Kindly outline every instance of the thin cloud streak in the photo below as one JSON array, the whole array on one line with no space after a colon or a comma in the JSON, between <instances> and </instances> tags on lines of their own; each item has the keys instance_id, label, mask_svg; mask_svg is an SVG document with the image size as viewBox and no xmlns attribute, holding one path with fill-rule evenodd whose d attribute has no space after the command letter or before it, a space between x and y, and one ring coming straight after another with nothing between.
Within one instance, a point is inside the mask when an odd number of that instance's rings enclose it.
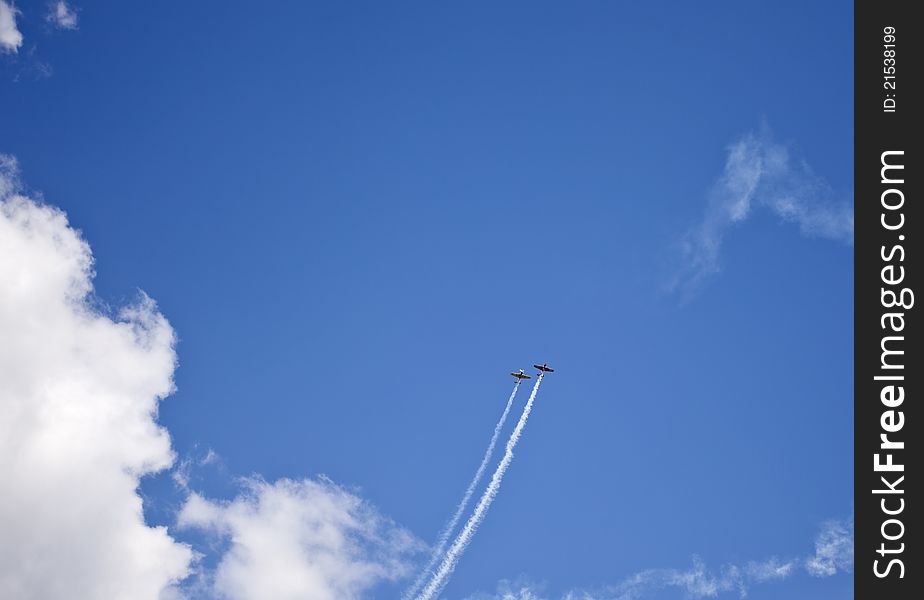
<instances>
[{"instance_id":1,"label":"thin cloud streak","mask_svg":"<svg viewBox=\"0 0 924 600\"><path fill-rule=\"evenodd\" d=\"M780 559L775 557L762 561L753 561L743 564L726 564L717 569L710 569L700 557L694 555L692 567L685 569L647 569L634 574L616 584L592 590L574 589L563 594L560 600L643 600L664 589L676 589L692 600L701 600L731 594L744 599L752 586L784 581L803 571L813 577L830 577L840 573L850 573L853 569L853 517L845 521L832 520L824 523L815 539L815 553L805 558ZM513 583L503 580L498 583L496 592L488 594L480 593L469 596L466 600L547 600L548 596L543 593L544 585L519 580Z\"/></svg>"},{"instance_id":2,"label":"thin cloud streak","mask_svg":"<svg viewBox=\"0 0 924 600\"><path fill-rule=\"evenodd\" d=\"M747 134L729 146L723 172L712 188L702 220L687 232L680 242L680 264L667 286L669 290L688 299L698 291L707 280L721 270L721 254L725 237L730 229L748 219L756 208L766 208L783 221L797 225L803 235L852 243L854 227L853 207L850 202L838 198L826 181L814 173L807 163L792 158L787 147L774 141L765 126L760 132Z\"/></svg>"},{"instance_id":3,"label":"thin cloud streak","mask_svg":"<svg viewBox=\"0 0 924 600\"><path fill-rule=\"evenodd\" d=\"M797 561L781 561L775 557L763 562L750 562L742 566L728 564L715 571L710 570L699 557L694 557L692 567L686 570L668 569L654 569L640 572L599 594L579 595L573 592L567 596L571 600L637 600L654 591L669 588L681 589L691 599L713 598L725 593L737 593L740 598L746 597L749 587L756 583L764 583L786 579L796 570Z\"/></svg>"}]
</instances>

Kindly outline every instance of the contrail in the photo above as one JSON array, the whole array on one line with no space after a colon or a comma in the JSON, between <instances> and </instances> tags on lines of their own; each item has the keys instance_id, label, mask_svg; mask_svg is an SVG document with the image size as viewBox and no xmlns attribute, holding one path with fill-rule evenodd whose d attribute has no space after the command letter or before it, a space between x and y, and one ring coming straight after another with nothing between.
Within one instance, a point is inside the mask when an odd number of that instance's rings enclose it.
<instances>
[{"instance_id":1,"label":"contrail","mask_svg":"<svg viewBox=\"0 0 924 600\"><path fill-rule=\"evenodd\" d=\"M417 600L431 600L442 590L464 551L471 540L476 530L483 520L490 505L498 493L502 479L513 458L513 451L521 435L523 429L529 416L543 376L541 371L520 418L506 445L505 453L494 473L491 480L469 519L446 553L442 562L430 581L417 598Z\"/></svg>"},{"instance_id":2,"label":"contrail","mask_svg":"<svg viewBox=\"0 0 924 600\"><path fill-rule=\"evenodd\" d=\"M451 535L455 529L485 471L490 461L504 424L508 416L521 381L517 380L501 416L495 427L492 437L481 462L454 513L441 532L438 537L436 546L429 561L411 587L406 590L402 596L402 600L410 600L418 591L433 571L435 565L442 555Z\"/></svg>"}]
</instances>

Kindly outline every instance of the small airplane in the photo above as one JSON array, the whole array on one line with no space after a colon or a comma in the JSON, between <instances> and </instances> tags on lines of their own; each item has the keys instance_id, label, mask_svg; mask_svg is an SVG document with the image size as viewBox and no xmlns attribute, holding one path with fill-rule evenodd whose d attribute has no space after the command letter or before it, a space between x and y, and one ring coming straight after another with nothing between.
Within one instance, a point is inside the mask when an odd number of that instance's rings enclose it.
<instances>
[{"instance_id":1,"label":"small airplane","mask_svg":"<svg viewBox=\"0 0 924 600\"><path fill-rule=\"evenodd\" d=\"M525 374L524 370L520 369L519 372L511 372L510 374L518 380L518 383L524 379L531 379L531 376Z\"/></svg>"},{"instance_id":2,"label":"small airplane","mask_svg":"<svg viewBox=\"0 0 924 600\"><path fill-rule=\"evenodd\" d=\"M533 364L534 367L542 372L554 372L554 369L548 367L547 362L542 365Z\"/></svg>"}]
</instances>

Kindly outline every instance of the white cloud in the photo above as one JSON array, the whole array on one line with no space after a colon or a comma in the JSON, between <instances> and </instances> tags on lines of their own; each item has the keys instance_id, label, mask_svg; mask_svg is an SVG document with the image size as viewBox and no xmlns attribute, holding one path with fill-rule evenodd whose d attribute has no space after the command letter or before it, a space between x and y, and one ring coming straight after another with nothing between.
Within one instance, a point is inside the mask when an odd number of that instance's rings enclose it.
<instances>
[{"instance_id":1,"label":"white cloud","mask_svg":"<svg viewBox=\"0 0 924 600\"><path fill-rule=\"evenodd\" d=\"M742 598L746 597L750 586L755 583L764 583L787 578L795 571L796 561L781 561L775 557L763 562L750 562L743 566L728 564L715 571L708 569L701 559L694 557L694 565L688 570L664 569L654 569L641 572L612 587L599 597L615 600L634 600L642 597L655 590L667 588L676 588L684 591L687 597L695 599L713 598L725 593L735 593Z\"/></svg>"},{"instance_id":2,"label":"white cloud","mask_svg":"<svg viewBox=\"0 0 924 600\"><path fill-rule=\"evenodd\" d=\"M50 5L49 11L46 16L46 20L59 28L71 30L77 29L78 23L78 16L76 10L69 6L64 0L60 0Z\"/></svg>"},{"instance_id":3,"label":"white cloud","mask_svg":"<svg viewBox=\"0 0 924 600\"><path fill-rule=\"evenodd\" d=\"M88 245L70 225L62 212L21 194L15 159L4 155L0 162L0 329L4 333L0 351L0 520L0 597L42 599L78 598L95 599L127 598L157 600L172 584L187 575L193 555L189 547L174 540L164 528L145 524L138 487L141 476L168 468L174 460L169 435L156 421L159 401L173 391L174 331L147 296L113 316L101 313L92 303L92 256Z\"/></svg>"},{"instance_id":4,"label":"white cloud","mask_svg":"<svg viewBox=\"0 0 924 600\"><path fill-rule=\"evenodd\" d=\"M0 0L0 52L17 52L21 46L23 41L22 33L18 30L16 22L16 16L19 11L5 0Z\"/></svg>"},{"instance_id":5,"label":"white cloud","mask_svg":"<svg viewBox=\"0 0 924 600\"><path fill-rule=\"evenodd\" d=\"M197 494L190 495L179 516L179 527L201 529L229 543L214 572L203 574L206 595L231 600L293 599L344 600L360 598L376 584L408 575L410 570L409 557L423 547L417 539L384 517L360 498L326 479L293 481L285 479L272 483L252 479L247 481L245 493L229 502L212 501Z\"/></svg>"},{"instance_id":6,"label":"white cloud","mask_svg":"<svg viewBox=\"0 0 924 600\"><path fill-rule=\"evenodd\" d=\"M537 583L531 581L525 577L522 576L514 581L504 579L498 582L497 588L494 593L477 593L468 597L467 600L545 600L544 592L545 584Z\"/></svg>"},{"instance_id":7,"label":"white cloud","mask_svg":"<svg viewBox=\"0 0 924 600\"><path fill-rule=\"evenodd\" d=\"M853 208L849 202L837 200L830 186L821 178L815 175L806 163L792 159L786 147L773 141L765 127L760 133L747 134L729 147L723 174L712 188L702 221L681 239L681 266L669 285L669 289L688 295L696 291L707 278L720 270L720 255L725 235L731 227L748 219L756 207L766 207L784 221L796 224L804 235L852 242L854 226Z\"/></svg>"},{"instance_id":8,"label":"white cloud","mask_svg":"<svg viewBox=\"0 0 924 600\"><path fill-rule=\"evenodd\" d=\"M832 576L839 572L852 572L854 560L853 542L854 538L854 523L852 518L846 522L830 521L824 524L815 542L815 555L806 560L805 565L807 571L811 574L818 577Z\"/></svg>"},{"instance_id":9,"label":"white cloud","mask_svg":"<svg viewBox=\"0 0 924 600\"><path fill-rule=\"evenodd\" d=\"M221 460L218 454L211 448L207 448L204 454L198 457L190 455L184 457L178 460L171 473L171 477L176 485L181 489L188 493L190 490L190 483L193 472L196 468L217 464ZM199 453L198 446L195 446L193 453Z\"/></svg>"},{"instance_id":10,"label":"white cloud","mask_svg":"<svg viewBox=\"0 0 924 600\"><path fill-rule=\"evenodd\" d=\"M173 391L175 332L146 295L114 317L95 307L91 249L61 211L23 194L15 158L0 154L0 413L0 588L0 598L178 600L191 596L237 600L303 598L342 600L363 597L375 584L407 575L410 558L423 547L416 538L384 517L361 498L326 479L267 483L257 478L247 480L246 492L229 502L213 501L189 491L191 468L221 464L214 450L180 462L172 475L187 498L177 520L182 528L203 530L222 542L203 555L173 538L164 527L147 526L138 489L140 477L169 468L175 461L168 432L157 423L158 403Z\"/></svg>"},{"instance_id":11,"label":"white cloud","mask_svg":"<svg viewBox=\"0 0 924 600\"><path fill-rule=\"evenodd\" d=\"M833 576L839 572L851 572L853 567L853 518L843 522L833 520L825 523L815 541L815 554L805 559L781 560L775 557L759 562L752 561L742 565L727 564L717 569L711 569L698 557L694 557L692 567L685 569L649 569L633 574L616 584L593 590L574 589L563 594L560 600L639 600L650 597L657 591L668 589L678 590L691 600L703 600L732 594L745 599L751 586L785 580L797 574L802 565L810 575L821 577ZM498 585L496 592L489 594L480 593L469 596L467 600L547 600L542 591L544 586L533 584L521 578L515 584L503 579Z\"/></svg>"},{"instance_id":12,"label":"white cloud","mask_svg":"<svg viewBox=\"0 0 924 600\"><path fill-rule=\"evenodd\" d=\"M174 390L172 378L176 363L174 331L147 296L113 316L96 308L93 298L91 249L60 211L22 194L16 159L0 154L0 385L0 532L0 598L180 600L191 595L235 600L303 598L342 600L361 597L376 584L408 574L410 557L423 545L356 495L325 479L269 483L250 478L244 493L230 502L212 501L189 491L190 468L219 463L219 456L210 448L199 459L188 458L177 466L173 477L187 497L177 521L182 528L203 530L222 542L205 556L173 538L164 527L147 526L138 489L140 477L166 469L176 462L168 433L157 422L158 403Z\"/></svg>"},{"instance_id":13,"label":"white cloud","mask_svg":"<svg viewBox=\"0 0 924 600\"><path fill-rule=\"evenodd\" d=\"M745 598L751 585L785 579L794 573L798 561L781 561L775 558L762 562L750 562L743 566L728 564L717 570L710 570L699 557L694 557L693 566L688 569L649 569L636 573L617 584L596 590L571 590L561 596L562 600L639 600L650 596L654 592L670 588L682 591L685 597L694 600L714 598L726 593L733 593L741 598ZM526 583L511 584L505 580L500 582L497 592L493 594L476 594L467 600L546 600L541 587Z\"/></svg>"},{"instance_id":14,"label":"white cloud","mask_svg":"<svg viewBox=\"0 0 924 600\"><path fill-rule=\"evenodd\" d=\"M191 492L177 520L180 527L205 531L221 541L214 569L206 568L190 547L177 541L163 528L146 525L137 486L142 476L169 468L175 462L168 433L157 422L158 403L173 391L175 333L147 296L113 316L94 308L91 250L62 212L22 194L15 158L0 154L0 329L4 336L0 348L0 522L0 597L42 600L62 598L175 600L188 591L231 600L304 598L342 600L364 597L376 584L408 575L410 557L422 548L419 542L356 495L327 480L248 480L245 493L230 501L215 501ZM829 576L852 569L853 522L825 524L815 543L815 555L799 561L772 560L710 571L699 559L688 570L656 569L643 571L601 592L571 591L564 597L571 600L611 599L632 600L656 589L677 588L693 598L712 598L729 591L744 597L749 585L788 578L802 565L811 576ZM724 204L728 222L746 218L761 178L755 172L787 162L766 148L756 171L747 144L735 151L725 187L740 191L735 202ZM776 212L827 235L842 230L791 196L771 195ZM509 600L541 600L541 585L504 583L493 597ZM180 585L196 565L201 569L196 580ZM197 464L214 463L218 457L210 450ZM188 485L188 477L181 464L179 484Z\"/></svg>"},{"instance_id":15,"label":"white cloud","mask_svg":"<svg viewBox=\"0 0 924 600\"><path fill-rule=\"evenodd\" d=\"M746 569L748 579L757 583L764 583L787 578L792 575L797 567L797 561L780 562L777 558L772 558L771 560L763 562L749 562Z\"/></svg>"}]
</instances>

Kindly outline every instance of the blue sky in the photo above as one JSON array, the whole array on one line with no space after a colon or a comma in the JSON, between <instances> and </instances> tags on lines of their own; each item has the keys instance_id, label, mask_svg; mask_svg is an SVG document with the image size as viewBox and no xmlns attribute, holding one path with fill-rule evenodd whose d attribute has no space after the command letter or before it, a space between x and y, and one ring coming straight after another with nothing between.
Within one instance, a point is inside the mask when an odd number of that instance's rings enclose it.
<instances>
[{"instance_id":1,"label":"blue sky","mask_svg":"<svg viewBox=\"0 0 924 600\"><path fill-rule=\"evenodd\" d=\"M60 30L44 20L45 4L17 2L23 45L0 55L0 151L16 157L28 190L62 209L93 248L96 296L118 307L145 290L178 333L176 392L161 404L159 417L180 460L213 450L221 460L193 469L190 486L206 497L231 498L239 477L331 477L426 542L432 541L468 483L510 389L509 371L547 360L557 371L545 381L503 489L444 593L448 599L495 591L499 580L525 576L556 598L572 589L613 585L646 568L689 569L696 554L709 566L810 556L823 522L852 517L853 228L825 232L811 224L853 200L852 8L838 2L562 3L103 3L80 1L76 30ZM730 151L750 135L757 154L786 148L789 162L755 193L747 216L723 224L717 261L694 287L671 290L670 283L691 266L683 248L721 199ZM850 574L819 578L800 571L783 581L752 586L749 598L852 598ZM148 522L173 526L183 495L167 469L140 482ZM791 187L808 212L785 212L778 189ZM370 589L367 597L396 597L407 582L405 578ZM647 592L646 598L683 598L670 588ZM175 531L178 540L202 544L195 532Z\"/></svg>"}]
</instances>

